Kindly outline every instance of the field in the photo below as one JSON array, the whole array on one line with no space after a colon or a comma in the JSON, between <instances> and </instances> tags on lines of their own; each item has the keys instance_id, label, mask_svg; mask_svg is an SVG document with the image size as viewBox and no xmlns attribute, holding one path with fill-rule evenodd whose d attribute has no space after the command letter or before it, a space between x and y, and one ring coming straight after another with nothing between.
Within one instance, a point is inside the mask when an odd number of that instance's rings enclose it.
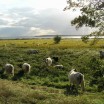
<instances>
[{"instance_id":1,"label":"field","mask_svg":"<svg viewBox=\"0 0 104 104\"><path fill-rule=\"evenodd\" d=\"M99 51L104 49L104 40L99 41L96 45L90 45L91 41L87 44L83 43L80 39L64 39L58 44L54 44L54 41L51 39L29 39L25 40L0 40L0 104L104 104L104 59L100 59L99 55ZM76 96L76 93L69 93L68 88L70 84L68 78L68 73L72 68L76 68L78 71L82 72L85 76L85 89L86 89L84 93L81 92L80 87L79 88L79 92ZM45 61L44 61L47 56L53 57L54 56L58 56L59 58L59 62L53 64L62 64L64 67L64 69L57 69L52 66L46 66ZM14 65L15 69L15 74L13 78L10 74L9 76L3 73L2 68L3 70L3 66L7 63L10 63ZM32 68L30 74L26 74L22 75L19 72L21 71L20 64L22 64L25 62L31 64ZM33 49L38 50L39 53L35 54L28 54L29 49L30 50Z\"/></svg>"}]
</instances>

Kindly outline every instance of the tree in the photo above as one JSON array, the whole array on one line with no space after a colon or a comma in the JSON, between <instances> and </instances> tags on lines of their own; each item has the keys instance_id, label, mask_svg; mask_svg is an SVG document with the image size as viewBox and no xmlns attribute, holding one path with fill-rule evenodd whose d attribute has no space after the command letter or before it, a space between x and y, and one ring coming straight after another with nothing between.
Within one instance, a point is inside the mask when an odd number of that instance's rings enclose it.
<instances>
[{"instance_id":1,"label":"tree","mask_svg":"<svg viewBox=\"0 0 104 104\"><path fill-rule=\"evenodd\" d=\"M56 35L54 38L55 45L56 44L58 44L61 40L61 36Z\"/></svg>"},{"instance_id":2,"label":"tree","mask_svg":"<svg viewBox=\"0 0 104 104\"><path fill-rule=\"evenodd\" d=\"M74 9L73 10L77 8L78 7L79 7L82 15L78 17L71 21L71 24L76 26L77 29L83 26L93 27L96 28L96 31L93 32L87 35L82 37L82 41L86 42L87 43L89 39L89 37L93 36L94 37L93 41L92 45L93 44L98 40L100 36L104 36L104 1L102 0L87 0L89 2L86 2L86 0L76 0L77 1L73 0L68 0L67 2L68 6L67 6L63 9L66 10L74 7Z\"/></svg>"}]
</instances>

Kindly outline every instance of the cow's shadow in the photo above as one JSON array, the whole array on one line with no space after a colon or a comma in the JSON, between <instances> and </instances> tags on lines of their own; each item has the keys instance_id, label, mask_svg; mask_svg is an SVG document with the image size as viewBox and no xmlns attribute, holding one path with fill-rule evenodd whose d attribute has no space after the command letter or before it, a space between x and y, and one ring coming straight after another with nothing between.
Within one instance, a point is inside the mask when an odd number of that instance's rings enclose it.
<instances>
[{"instance_id":1,"label":"cow's shadow","mask_svg":"<svg viewBox=\"0 0 104 104\"><path fill-rule=\"evenodd\" d=\"M15 76L11 79L15 81L17 80L20 80L24 75L25 74L23 70L20 70L19 72L15 74Z\"/></svg>"},{"instance_id":2,"label":"cow's shadow","mask_svg":"<svg viewBox=\"0 0 104 104\"><path fill-rule=\"evenodd\" d=\"M77 96L79 94L78 90L75 85L67 85L65 90L64 93L66 96L71 95L73 95Z\"/></svg>"}]
</instances>

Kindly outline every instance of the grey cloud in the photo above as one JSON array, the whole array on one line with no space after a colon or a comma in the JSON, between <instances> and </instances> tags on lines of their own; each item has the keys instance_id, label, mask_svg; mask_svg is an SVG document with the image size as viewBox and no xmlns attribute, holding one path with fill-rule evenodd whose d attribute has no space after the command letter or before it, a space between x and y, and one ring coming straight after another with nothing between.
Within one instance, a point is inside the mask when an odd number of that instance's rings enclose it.
<instances>
[{"instance_id":1,"label":"grey cloud","mask_svg":"<svg viewBox=\"0 0 104 104\"><path fill-rule=\"evenodd\" d=\"M23 27L3 27L5 28L0 28L0 37L14 37L17 36L15 37L20 36L28 32L28 29Z\"/></svg>"},{"instance_id":2,"label":"grey cloud","mask_svg":"<svg viewBox=\"0 0 104 104\"><path fill-rule=\"evenodd\" d=\"M72 34L77 35L82 34L82 31L84 31L83 29L79 29L79 31L76 30L74 26L71 26L70 22L73 18L74 19L75 16L72 14L73 12L71 14L71 15L62 11L60 11L56 9L50 9L52 8L44 10L43 10L38 13L40 14L36 14L36 15L32 13L32 14L30 14L32 10L33 11L31 8L29 13L29 9L28 12L25 12L21 15L26 16L29 18L26 20L22 20L15 25L20 25L28 27L35 27L43 29L54 29L52 30L56 31L57 34L74 35Z\"/></svg>"},{"instance_id":3,"label":"grey cloud","mask_svg":"<svg viewBox=\"0 0 104 104\"><path fill-rule=\"evenodd\" d=\"M29 17L33 17L34 16L33 11L35 12L33 8L12 8L14 9L10 9L8 12L11 14L17 13L20 17L24 16Z\"/></svg>"},{"instance_id":4,"label":"grey cloud","mask_svg":"<svg viewBox=\"0 0 104 104\"><path fill-rule=\"evenodd\" d=\"M7 21L5 21L1 19L0 20L0 25L5 25L9 22Z\"/></svg>"},{"instance_id":5,"label":"grey cloud","mask_svg":"<svg viewBox=\"0 0 104 104\"><path fill-rule=\"evenodd\" d=\"M68 34L69 32L68 28L71 28L69 27L70 25L70 24L69 20L67 16L64 15L66 14L63 15L64 12L62 10L61 12L57 10L53 9L55 10L51 9L48 9L40 11L39 14L34 14L30 12L33 11L31 8L29 12L29 9L28 12L26 12L24 11L21 15L28 18L27 20L22 20L16 24L13 25L18 26L22 26L31 27L35 27L45 29L53 29L53 30L58 32L56 33L64 34ZM17 13L19 12L14 11Z\"/></svg>"},{"instance_id":6,"label":"grey cloud","mask_svg":"<svg viewBox=\"0 0 104 104\"><path fill-rule=\"evenodd\" d=\"M70 20L74 19L75 16L74 15L69 13L69 14L63 11L60 11L56 9L49 9L38 11L37 12L39 13L36 13L36 10L32 8L15 8L8 10L7 14L9 15L9 17L14 21L11 21L12 26L10 27L8 27L0 28L0 34L3 34L5 36L21 36L26 35L31 36L32 33L32 35L36 35L38 34L36 33L41 33L41 29L44 32L45 30L48 31L49 35L52 33L56 34L69 35L79 35L85 33L82 31L86 31L86 29L81 29L78 31L76 31L75 27L71 26L70 21ZM6 20L4 21L0 20L0 26L2 23L2 25L4 24L5 26L9 24ZM33 31L32 32L31 27L38 28L37 31ZM52 30L50 31L50 34L49 31L47 30ZM55 32L51 32L52 31L53 31ZM46 34L42 34L44 35ZM39 29L39 32L38 31Z\"/></svg>"}]
</instances>

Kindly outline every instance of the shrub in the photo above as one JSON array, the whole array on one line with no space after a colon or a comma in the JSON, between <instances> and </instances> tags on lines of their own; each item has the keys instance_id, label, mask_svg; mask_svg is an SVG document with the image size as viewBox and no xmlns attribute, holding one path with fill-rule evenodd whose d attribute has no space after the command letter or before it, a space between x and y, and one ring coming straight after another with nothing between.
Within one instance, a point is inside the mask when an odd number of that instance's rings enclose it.
<instances>
[{"instance_id":1,"label":"shrub","mask_svg":"<svg viewBox=\"0 0 104 104\"><path fill-rule=\"evenodd\" d=\"M100 92L104 90L104 77L100 78L98 80L99 83L98 84L98 91Z\"/></svg>"},{"instance_id":2,"label":"shrub","mask_svg":"<svg viewBox=\"0 0 104 104\"><path fill-rule=\"evenodd\" d=\"M61 36L56 35L54 38L55 45L56 44L58 44L61 40Z\"/></svg>"}]
</instances>

